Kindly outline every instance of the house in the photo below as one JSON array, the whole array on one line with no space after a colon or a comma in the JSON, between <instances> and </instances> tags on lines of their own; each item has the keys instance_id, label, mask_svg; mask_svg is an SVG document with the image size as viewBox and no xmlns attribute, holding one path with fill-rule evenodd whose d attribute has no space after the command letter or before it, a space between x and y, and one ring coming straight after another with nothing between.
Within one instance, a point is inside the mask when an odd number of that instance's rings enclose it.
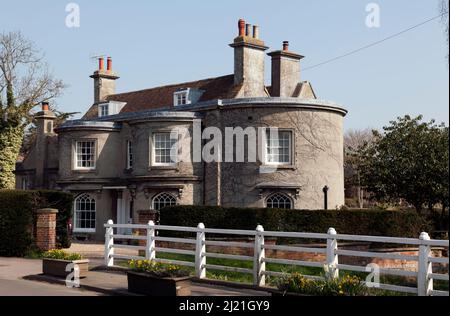
<instances>
[{"instance_id":1,"label":"house","mask_svg":"<svg viewBox=\"0 0 450 316\"><path fill-rule=\"evenodd\" d=\"M234 74L224 76L124 93L116 94L116 81L120 78L113 70L111 57L107 59L106 70L103 57L99 59L99 66L92 76L94 87L94 102L82 119L67 122L54 128L55 117L46 103L36 117L37 139L31 153L16 167L17 189L45 188L62 190L75 193L73 232L101 240L104 236L103 224L110 218L119 223L135 222L137 211L153 209L157 211L168 205L215 205L239 207L261 207L303 209L334 209L344 205L343 122L347 112L342 106L318 99L310 83L300 80L300 62L304 57L289 50L289 42L284 42L282 49L268 53L271 59L271 86L266 86L264 78L267 46L259 37L259 28L239 20L239 34L230 45L234 52Z\"/></svg>"}]
</instances>

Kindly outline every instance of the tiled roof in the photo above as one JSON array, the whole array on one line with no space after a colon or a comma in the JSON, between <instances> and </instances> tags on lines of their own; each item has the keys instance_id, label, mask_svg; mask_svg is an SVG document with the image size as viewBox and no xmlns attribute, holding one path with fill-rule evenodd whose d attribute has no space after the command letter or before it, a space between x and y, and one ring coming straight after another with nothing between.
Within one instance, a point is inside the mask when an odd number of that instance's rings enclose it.
<instances>
[{"instance_id":1,"label":"tiled roof","mask_svg":"<svg viewBox=\"0 0 450 316\"><path fill-rule=\"evenodd\" d=\"M188 82L132 92L117 94L108 96L107 101L113 101L126 102L127 104L120 113L125 113L136 112L153 109L168 109L173 107L173 96L174 92L187 88L203 90L204 92L199 101L200 102L219 99L234 98L236 94L234 87L234 74L220 77L201 80L192 82ZM98 116L97 106L94 105L85 115L83 119L90 119Z\"/></svg>"}]
</instances>

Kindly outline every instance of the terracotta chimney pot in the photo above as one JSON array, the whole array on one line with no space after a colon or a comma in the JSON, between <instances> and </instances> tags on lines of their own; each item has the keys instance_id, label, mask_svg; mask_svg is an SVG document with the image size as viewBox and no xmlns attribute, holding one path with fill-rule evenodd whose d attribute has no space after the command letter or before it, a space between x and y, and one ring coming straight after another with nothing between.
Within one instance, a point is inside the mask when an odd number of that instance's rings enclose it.
<instances>
[{"instance_id":1,"label":"terracotta chimney pot","mask_svg":"<svg viewBox=\"0 0 450 316\"><path fill-rule=\"evenodd\" d=\"M48 111L50 110L49 103L47 102L42 102L42 111Z\"/></svg>"},{"instance_id":2,"label":"terracotta chimney pot","mask_svg":"<svg viewBox=\"0 0 450 316\"><path fill-rule=\"evenodd\" d=\"M245 31L246 23L244 19L240 19L238 23L239 31L239 37L244 37L245 35Z\"/></svg>"},{"instance_id":3,"label":"terracotta chimney pot","mask_svg":"<svg viewBox=\"0 0 450 316\"><path fill-rule=\"evenodd\" d=\"M259 39L259 26L255 25L253 27L253 38L258 39Z\"/></svg>"},{"instance_id":4,"label":"terracotta chimney pot","mask_svg":"<svg viewBox=\"0 0 450 316\"><path fill-rule=\"evenodd\" d=\"M104 58L102 57L98 59L99 61L99 71L105 70L104 69Z\"/></svg>"},{"instance_id":5,"label":"terracotta chimney pot","mask_svg":"<svg viewBox=\"0 0 450 316\"><path fill-rule=\"evenodd\" d=\"M246 28L245 35L247 36L251 36L251 32L252 26L251 24L246 24Z\"/></svg>"},{"instance_id":6,"label":"terracotta chimney pot","mask_svg":"<svg viewBox=\"0 0 450 316\"><path fill-rule=\"evenodd\" d=\"M113 58L109 57L107 59L107 71L110 72L112 71L112 59Z\"/></svg>"}]
</instances>

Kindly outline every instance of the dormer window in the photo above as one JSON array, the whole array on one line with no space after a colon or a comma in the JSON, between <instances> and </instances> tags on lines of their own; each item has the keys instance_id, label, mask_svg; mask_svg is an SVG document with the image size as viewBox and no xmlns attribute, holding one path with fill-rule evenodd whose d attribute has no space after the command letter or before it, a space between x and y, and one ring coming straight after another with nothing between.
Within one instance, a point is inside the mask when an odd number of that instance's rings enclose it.
<instances>
[{"instance_id":1,"label":"dormer window","mask_svg":"<svg viewBox=\"0 0 450 316\"><path fill-rule=\"evenodd\" d=\"M102 117L109 116L109 103L104 103L106 104L100 104L99 107L99 117Z\"/></svg>"},{"instance_id":2,"label":"dormer window","mask_svg":"<svg viewBox=\"0 0 450 316\"><path fill-rule=\"evenodd\" d=\"M98 114L100 118L119 114L122 110L126 104L125 102L111 101L103 103L102 103L98 105Z\"/></svg>"},{"instance_id":3,"label":"dormer window","mask_svg":"<svg viewBox=\"0 0 450 316\"><path fill-rule=\"evenodd\" d=\"M183 105L190 104L189 97L189 89L185 90L182 90L174 93L174 106L179 106Z\"/></svg>"},{"instance_id":4,"label":"dormer window","mask_svg":"<svg viewBox=\"0 0 450 316\"><path fill-rule=\"evenodd\" d=\"M201 97L205 91L203 90L198 89L194 88L187 88L185 89L179 89L178 91L174 92L174 107L178 106L195 104L200 101Z\"/></svg>"}]
</instances>

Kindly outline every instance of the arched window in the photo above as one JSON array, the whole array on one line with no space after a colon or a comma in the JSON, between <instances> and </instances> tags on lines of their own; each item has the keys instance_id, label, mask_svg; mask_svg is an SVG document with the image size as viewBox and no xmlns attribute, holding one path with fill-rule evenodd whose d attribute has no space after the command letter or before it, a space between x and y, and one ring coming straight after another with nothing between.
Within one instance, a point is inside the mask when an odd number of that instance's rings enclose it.
<instances>
[{"instance_id":1,"label":"arched window","mask_svg":"<svg viewBox=\"0 0 450 316\"><path fill-rule=\"evenodd\" d=\"M176 205L177 203L176 198L170 194L166 193L162 193L155 196L152 201L152 209L158 211L166 207Z\"/></svg>"},{"instance_id":2,"label":"arched window","mask_svg":"<svg viewBox=\"0 0 450 316\"><path fill-rule=\"evenodd\" d=\"M288 195L280 193L276 193L268 197L266 201L266 206L267 208L278 209L293 209L293 204L292 200Z\"/></svg>"},{"instance_id":3,"label":"arched window","mask_svg":"<svg viewBox=\"0 0 450 316\"><path fill-rule=\"evenodd\" d=\"M96 200L88 194L80 194L75 200L74 206L75 210L74 211L74 232L96 232Z\"/></svg>"}]
</instances>

